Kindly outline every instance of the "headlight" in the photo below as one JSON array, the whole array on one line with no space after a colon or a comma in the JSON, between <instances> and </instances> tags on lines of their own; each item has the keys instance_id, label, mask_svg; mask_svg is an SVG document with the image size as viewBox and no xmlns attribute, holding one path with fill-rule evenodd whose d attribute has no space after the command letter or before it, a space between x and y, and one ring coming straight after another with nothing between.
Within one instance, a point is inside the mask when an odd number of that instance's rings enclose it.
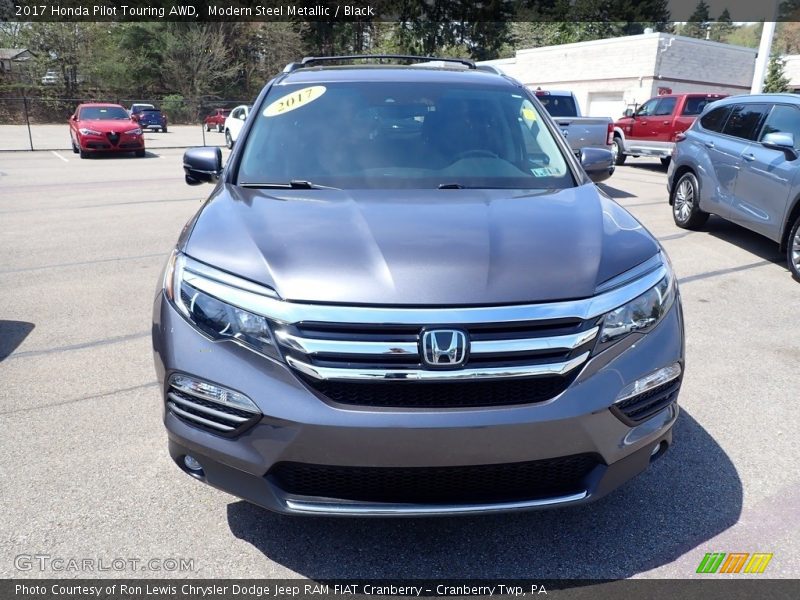
<instances>
[{"instance_id":1,"label":"headlight","mask_svg":"<svg viewBox=\"0 0 800 600\"><path fill-rule=\"evenodd\" d=\"M103 134L101 132L86 128L81 128L80 127L79 132L84 135L97 135L99 136Z\"/></svg>"},{"instance_id":2,"label":"headlight","mask_svg":"<svg viewBox=\"0 0 800 600\"><path fill-rule=\"evenodd\" d=\"M613 343L634 332L647 332L657 325L671 307L676 295L676 284L674 275L669 264L665 263L668 272L663 279L647 291L631 301L608 313L603 319L599 339L600 347Z\"/></svg>"},{"instance_id":3,"label":"headlight","mask_svg":"<svg viewBox=\"0 0 800 600\"><path fill-rule=\"evenodd\" d=\"M142 134L142 130L141 128L137 128L125 132L126 134L135 135L140 135Z\"/></svg>"},{"instance_id":4,"label":"headlight","mask_svg":"<svg viewBox=\"0 0 800 600\"><path fill-rule=\"evenodd\" d=\"M230 289L234 297L238 288L228 286L237 278L224 273L224 285L220 286L216 279L205 279L203 275L191 271L189 279L196 285L186 282L185 257L176 251L170 260L165 277L164 290L168 298L185 318L200 331L213 340L232 340L270 358L281 359L275 342L270 321L265 317L238 307L231 303L230 299L214 296L200 289L204 281L214 282L218 288ZM249 293L255 284L243 281L239 291L245 290ZM263 288L266 296L271 290Z\"/></svg>"}]
</instances>

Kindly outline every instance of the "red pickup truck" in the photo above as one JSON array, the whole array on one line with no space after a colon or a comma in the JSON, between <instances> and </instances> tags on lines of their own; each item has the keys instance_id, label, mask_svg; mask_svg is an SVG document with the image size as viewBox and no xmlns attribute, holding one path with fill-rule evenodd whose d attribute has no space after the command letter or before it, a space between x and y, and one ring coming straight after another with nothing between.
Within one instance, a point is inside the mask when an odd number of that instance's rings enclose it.
<instances>
[{"instance_id":1,"label":"red pickup truck","mask_svg":"<svg viewBox=\"0 0 800 600\"><path fill-rule=\"evenodd\" d=\"M652 156L659 157L664 165L668 164L677 135L689 128L708 104L726 96L718 94L693 93L695 94L674 94L658 96L647 101L634 110L627 109L624 116L615 122L612 148L616 165L622 165L628 156Z\"/></svg>"}]
</instances>

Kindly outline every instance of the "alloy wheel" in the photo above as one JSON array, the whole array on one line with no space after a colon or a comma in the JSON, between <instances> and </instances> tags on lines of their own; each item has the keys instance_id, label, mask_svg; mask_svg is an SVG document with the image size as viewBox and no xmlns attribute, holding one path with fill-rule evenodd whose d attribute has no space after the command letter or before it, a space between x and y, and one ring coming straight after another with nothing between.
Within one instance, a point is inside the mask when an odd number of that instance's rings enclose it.
<instances>
[{"instance_id":1,"label":"alloy wheel","mask_svg":"<svg viewBox=\"0 0 800 600\"><path fill-rule=\"evenodd\" d=\"M674 211L680 221L684 222L689 219L694 203L694 189L689 179L687 178L680 181L676 192L674 202Z\"/></svg>"}]
</instances>

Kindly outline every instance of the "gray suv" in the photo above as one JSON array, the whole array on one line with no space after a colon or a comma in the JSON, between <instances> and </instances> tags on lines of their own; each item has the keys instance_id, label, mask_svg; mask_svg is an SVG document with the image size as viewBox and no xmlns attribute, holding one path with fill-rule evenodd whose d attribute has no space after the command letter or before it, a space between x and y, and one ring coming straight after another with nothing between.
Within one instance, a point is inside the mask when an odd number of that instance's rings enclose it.
<instances>
[{"instance_id":1,"label":"gray suv","mask_svg":"<svg viewBox=\"0 0 800 600\"><path fill-rule=\"evenodd\" d=\"M710 214L715 214L774 240L786 254L789 268L795 279L800 280L800 159L800 98L793 94L765 94L759 95L730 97L711 104L676 144L668 172L668 192L675 223L681 228L694 229L702 227Z\"/></svg>"},{"instance_id":2,"label":"gray suv","mask_svg":"<svg viewBox=\"0 0 800 600\"><path fill-rule=\"evenodd\" d=\"M512 78L482 70L469 61L403 65L409 57L380 57L396 64L357 64L340 57L294 62L263 89L224 169L219 148L192 148L183 157L187 183L215 183L212 194L183 230L155 297L153 343L171 457L190 476L277 512L308 515L411 516L519 510L578 504L601 497L648 467L670 446L684 368L683 321L677 282L665 253L653 236L592 183L610 175L611 152L588 148L577 159L536 97Z\"/></svg>"}]
</instances>

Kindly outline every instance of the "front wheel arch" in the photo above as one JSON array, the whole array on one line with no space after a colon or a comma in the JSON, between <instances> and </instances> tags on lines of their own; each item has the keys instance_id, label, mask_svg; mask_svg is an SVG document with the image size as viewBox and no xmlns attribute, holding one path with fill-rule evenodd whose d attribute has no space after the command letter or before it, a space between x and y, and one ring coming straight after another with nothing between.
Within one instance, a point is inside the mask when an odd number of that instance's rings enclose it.
<instances>
[{"instance_id":1,"label":"front wheel arch","mask_svg":"<svg viewBox=\"0 0 800 600\"><path fill-rule=\"evenodd\" d=\"M800 214L800 197L795 199L794 204L785 221L784 225L779 248L782 253L786 252L789 238L793 224Z\"/></svg>"}]
</instances>

